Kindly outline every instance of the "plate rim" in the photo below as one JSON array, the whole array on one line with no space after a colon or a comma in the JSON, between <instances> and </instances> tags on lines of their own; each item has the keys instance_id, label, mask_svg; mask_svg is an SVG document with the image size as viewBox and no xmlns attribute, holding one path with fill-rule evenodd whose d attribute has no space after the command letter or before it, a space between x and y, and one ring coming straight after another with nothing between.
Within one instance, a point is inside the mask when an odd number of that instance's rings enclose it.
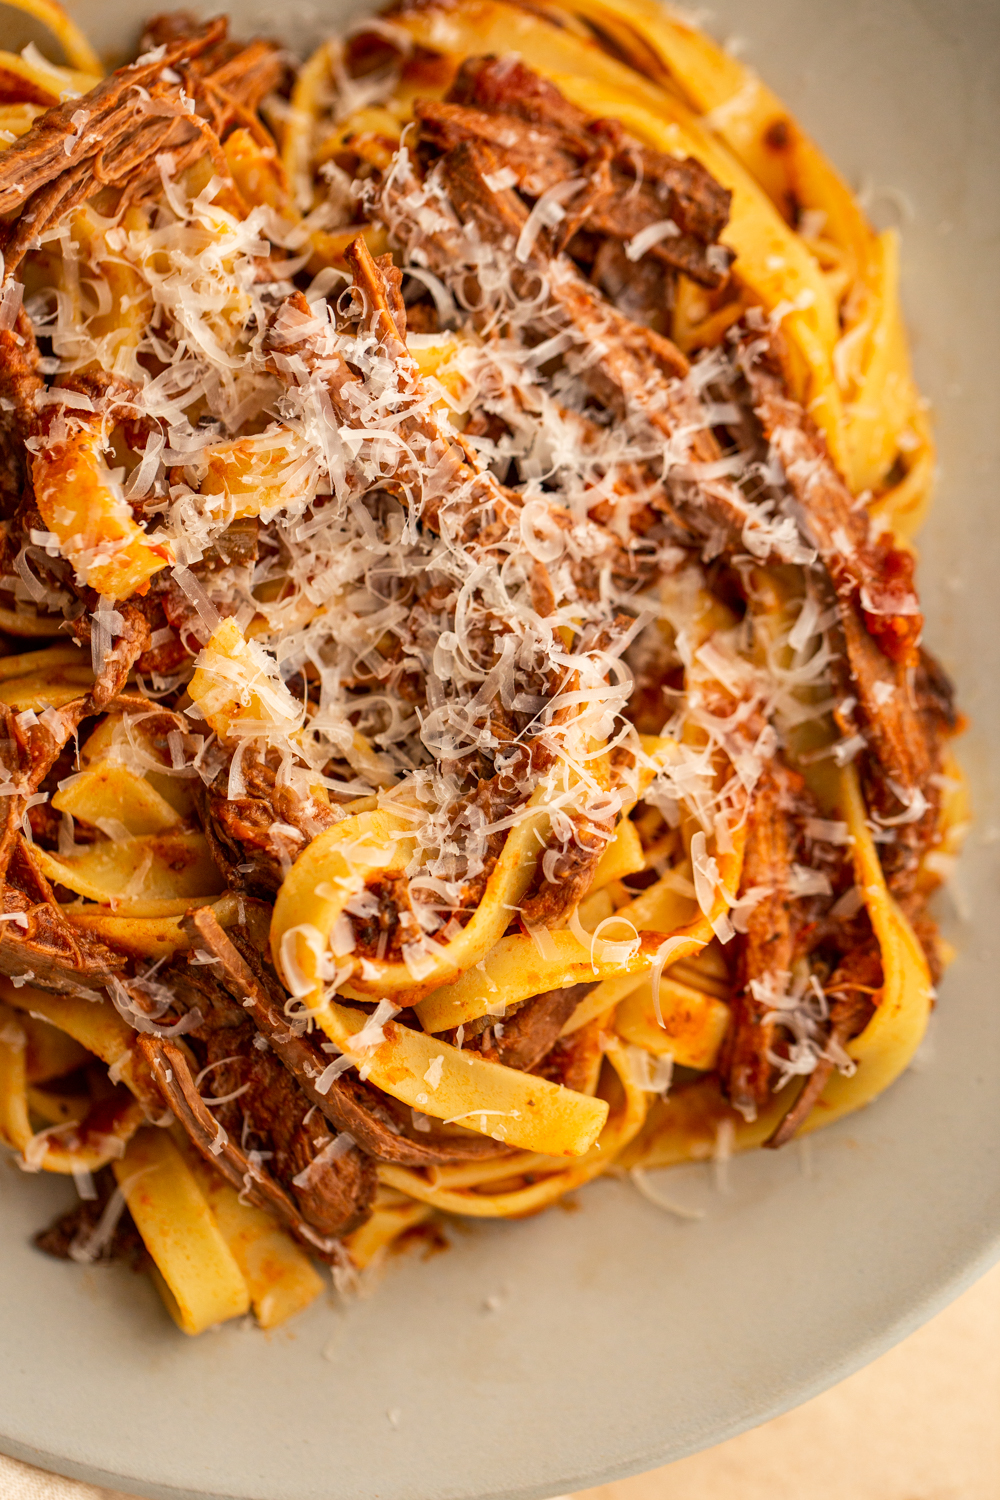
<instances>
[{"instance_id":1,"label":"plate rim","mask_svg":"<svg viewBox=\"0 0 1000 1500\"><path fill-rule=\"evenodd\" d=\"M869 1364L928 1322L984 1275L1000 1258L1000 1217L994 1226L984 1222L949 1254L941 1256L916 1297L904 1308L881 1319L868 1333L851 1335L849 1350L842 1348L814 1361L809 1379L790 1382L753 1411L724 1421L709 1432L689 1432L682 1440L652 1442L626 1460L620 1457L601 1468L591 1467L584 1473L568 1473L558 1480L510 1485L477 1492L477 1500L543 1500L556 1494L606 1484L671 1463L725 1442L812 1399ZM233 1500L246 1495L246 1489L205 1489L131 1478L118 1472L25 1444L0 1432L0 1452L51 1473L151 1500ZM955 7L956 21L981 9L981 0L966 0L965 6ZM979 934L978 927L969 933L968 948ZM152 0L145 0L142 11L153 11ZM905 261L908 237L904 228L903 241ZM855 1119L869 1119L868 1109ZM908 287L904 268L904 295ZM803 9L813 8L800 0Z\"/></svg>"},{"instance_id":2,"label":"plate rim","mask_svg":"<svg viewBox=\"0 0 1000 1500\"><path fill-rule=\"evenodd\" d=\"M820 1363L811 1379L766 1403L757 1413L733 1420L717 1431L668 1447L653 1445L628 1461L616 1461L599 1470L561 1476L554 1490L550 1481L483 1490L475 1500L567 1500L575 1493L650 1472L720 1445L748 1430L759 1427L811 1400L868 1366L937 1316L1000 1262L1000 1224L984 1236L975 1257L963 1261L952 1272L940 1275L924 1297L862 1341L853 1345L851 1352ZM130 1478L103 1468L30 1447L0 1433L0 1452L47 1472L109 1490L143 1500L246 1500L237 1490L198 1489Z\"/></svg>"}]
</instances>

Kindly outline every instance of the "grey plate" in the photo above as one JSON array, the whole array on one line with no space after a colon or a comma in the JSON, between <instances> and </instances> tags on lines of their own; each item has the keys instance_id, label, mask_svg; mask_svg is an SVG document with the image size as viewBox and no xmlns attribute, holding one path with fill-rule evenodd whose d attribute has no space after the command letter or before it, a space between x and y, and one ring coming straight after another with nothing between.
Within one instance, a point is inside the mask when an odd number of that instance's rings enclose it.
<instances>
[{"instance_id":1,"label":"grey plate","mask_svg":"<svg viewBox=\"0 0 1000 1500\"><path fill-rule=\"evenodd\" d=\"M31 1251L27 1236L65 1199L66 1185L0 1165L4 1272L0 1286L0 1448L48 1468L151 1496L230 1496L248 1500L438 1500L555 1495L656 1465L727 1437L804 1400L874 1357L933 1313L992 1262L1000 1237L1000 1015L995 980L1000 833L995 798L1000 583L997 263L1000 15L996 0L815 0L716 0L715 30L748 37L747 55L852 179L882 189L873 211L885 216L913 206L905 231L905 289L919 376L935 407L943 460L938 506L922 540L930 641L957 675L973 728L962 745L980 820L962 869L957 934L962 954L947 977L929 1054L883 1101L815 1139L810 1152L764 1153L733 1163L731 1192L715 1192L703 1167L669 1181L676 1196L700 1194L710 1211L700 1223L682 1223L614 1181L582 1192L579 1211L456 1233L449 1253L395 1262L372 1296L344 1309L323 1305L272 1336L231 1327L189 1342L168 1324L149 1281L125 1272L66 1268ZM232 5L237 15L297 43L339 15L321 4L273 6ZM147 11L104 0L75 8L102 47L123 46L121 17Z\"/></svg>"}]
</instances>

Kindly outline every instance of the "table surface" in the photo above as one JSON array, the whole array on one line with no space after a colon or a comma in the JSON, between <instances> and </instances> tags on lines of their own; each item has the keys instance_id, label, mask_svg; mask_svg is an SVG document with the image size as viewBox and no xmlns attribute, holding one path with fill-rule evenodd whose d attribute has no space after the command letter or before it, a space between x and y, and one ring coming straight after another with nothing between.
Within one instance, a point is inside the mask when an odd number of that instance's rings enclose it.
<instances>
[{"instance_id":1,"label":"table surface","mask_svg":"<svg viewBox=\"0 0 1000 1500\"><path fill-rule=\"evenodd\" d=\"M573 1500L999 1500L1000 1480L1000 1264L935 1319L871 1365L815 1399L757 1429L663 1469L588 1491ZM47 1474L0 1455L0 1500L131 1500L127 1496Z\"/></svg>"}]
</instances>

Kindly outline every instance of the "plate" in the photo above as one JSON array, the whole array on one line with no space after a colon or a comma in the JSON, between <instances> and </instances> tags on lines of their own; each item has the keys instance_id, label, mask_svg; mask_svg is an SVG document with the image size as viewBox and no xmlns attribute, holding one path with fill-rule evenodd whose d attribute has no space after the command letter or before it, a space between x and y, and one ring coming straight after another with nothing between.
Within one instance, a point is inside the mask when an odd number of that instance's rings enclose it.
<instances>
[{"instance_id":1,"label":"plate","mask_svg":"<svg viewBox=\"0 0 1000 1500\"><path fill-rule=\"evenodd\" d=\"M601 1181L580 1194L575 1212L555 1210L534 1221L457 1229L447 1253L398 1258L365 1300L318 1306L273 1335L232 1326L190 1342L172 1328L149 1281L123 1270L68 1267L33 1252L28 1236L68 1199L67 1185L1 1165L3 1278L0 1282L0 1449L46 1468L148 1496L296 1500L519 1500L569 1492L667 1462L770 1418L842 1378L915 1328L987 1267L1000 1247L1000 1016L995 983L1000 943L1000 810L995 797L1000 733L1000 446L996 248L1000 226L1000 10L993 0L716 1L712 29L742 39L749 58L854 183L866 181L877 220L903 219L905 295L920 382L935 406L942 467L938 503L921 542L929 640L957 677L972 728L961 745L978 817L952 905L951 934L960 949L919 1064L879 1103L796 1149L738 1159L721 1185L702 1166L670 1179L670 1192L708 1210L688 1223L654 1207L623 1182ZM260 28L299 46L344 16L321 3L269 5L231 5L239 31ZM146 9L100 0L73 8L100 47L123 49Z\"/></svg>"}]
</instances>

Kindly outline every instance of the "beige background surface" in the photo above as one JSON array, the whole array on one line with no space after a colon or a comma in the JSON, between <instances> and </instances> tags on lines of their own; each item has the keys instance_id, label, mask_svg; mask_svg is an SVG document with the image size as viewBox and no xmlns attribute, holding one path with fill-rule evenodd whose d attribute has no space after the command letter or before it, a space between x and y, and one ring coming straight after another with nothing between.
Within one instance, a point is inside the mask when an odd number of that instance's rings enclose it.
<instances>
[{"instance_id":1,"label":"beige background surface","mask_svg":"<svg viewBox=\"0 0 1000 1500\"><path fill-rule=\"evenodd\" d=\"M653 1473L588 1491L574 1500L1000 1500L1000 1269L999 1265L934 1320L870 1366L805 1405L733 1440ZM129 1500L125 1495L53 1476L0 1456L0 1500Z\"/></svg>"}]
</instances>

